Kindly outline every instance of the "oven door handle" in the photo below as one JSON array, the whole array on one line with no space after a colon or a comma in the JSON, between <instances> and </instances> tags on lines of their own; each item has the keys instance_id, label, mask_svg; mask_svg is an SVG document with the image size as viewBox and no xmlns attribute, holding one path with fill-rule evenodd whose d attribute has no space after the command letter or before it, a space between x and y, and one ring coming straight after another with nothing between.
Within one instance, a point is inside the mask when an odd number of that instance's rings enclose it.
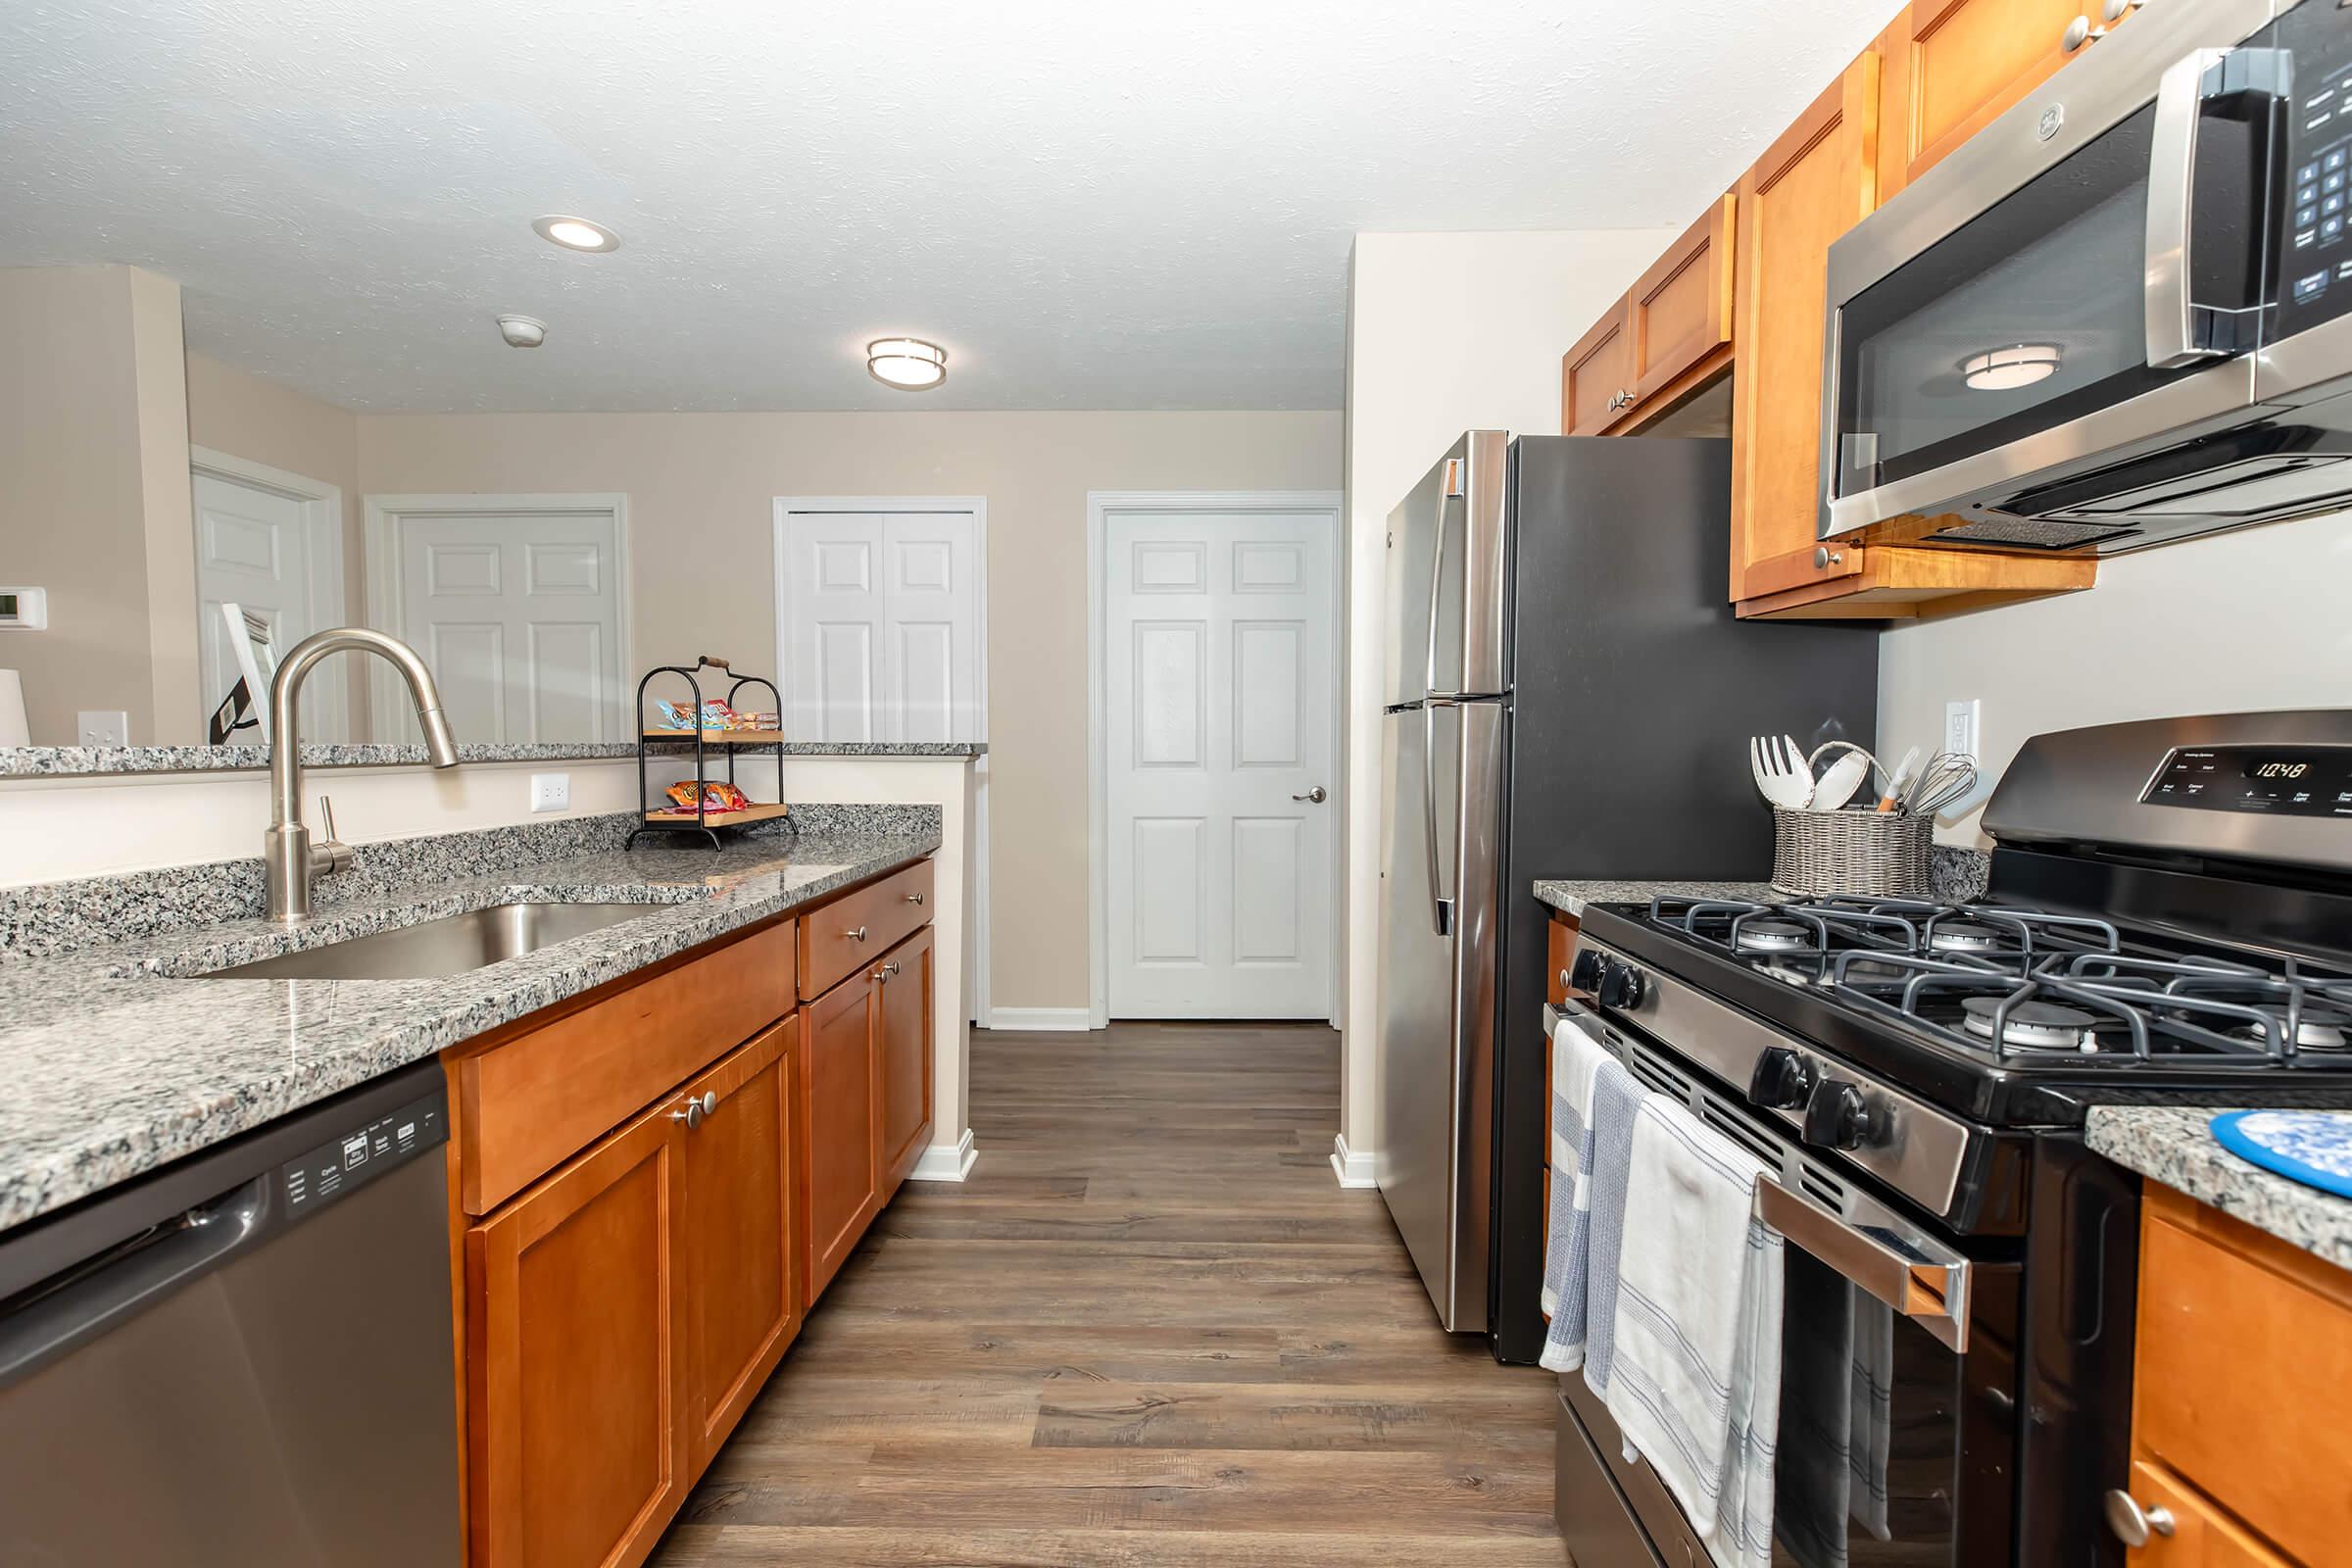
<instances>
[{"instance_id":1,"label":"oven door handle","mask_svg":"<svg viewBox=\"0 0 2352 1568\"><path fill-rule=\"evenodd\" d=\"M1754 1186L1758 1217L1786 1239L1863 1291L1923 1327L1953 1352L1968 1350L1970 1261L1938 1248L1930 1252L1918 1240L1898 1237L1899 1245L1852 1225L1770 1176L1759 1175Z\"/></svg>"},{"instance_id":2,"label":"oven door handle","mask_svg":"<svg viewBox=\"0 0 2352 1568\"><path fill-rule=\"evenodd\" d=\"M2147 365L2153 368L2174 368L2224 356L2228 351L2197 346L2193 338L2190 262L2195 165L2205 73L2226 58L2227 50L2208 48L2191 51L2163 72L2157 93L2148 176L2144 249L2144 323Z\"/></svg>"}]
</instances>

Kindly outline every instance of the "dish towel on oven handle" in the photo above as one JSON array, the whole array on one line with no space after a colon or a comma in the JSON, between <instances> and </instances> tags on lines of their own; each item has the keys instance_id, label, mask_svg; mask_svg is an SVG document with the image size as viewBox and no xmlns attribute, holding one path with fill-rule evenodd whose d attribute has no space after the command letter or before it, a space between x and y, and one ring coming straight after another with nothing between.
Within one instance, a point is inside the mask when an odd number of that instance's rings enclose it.
<instances>
[{"instance_id":1,"label":"dish towel on oven handle","mask_svg":"<svg viewBox=\"0 0 2352 1568\"><path fill-rule=\"evenodd\" d=\"M1891 1540L1888 1510L1888 1469L1891 1430L1891 1396L1894 1368L1894 1309L1856 1287L1850 1287L1852 1331L1851 1414L1850 1423L1851 1515L1876 1541Z\"/></svg>"},{"instance_id":2,"label":"dish towel on oven handle","mask_svg":"<svg viewBox=\"0 0 2352 1568\"><path fill-rule=\"evenodd\" d=\"M1607 1066L1625 1072L1601 1044L1563 1017L1553 1031L1550 1118L1551 1181L1545 1266L1541 1296L1543 1309L1549 1321L1539 1363L1557 1373L1581 1367L1586 1349L1587 1289L1591 1251L1590 1206L1592 1149L1591 1107L1595 1075Z\"/></svg>"},{"instance_id":3,"label":"dish towel on oven handle","mask_svg":"<svg viewBox=\"0 0 2352 1568\"><path fill-rule=\"evenodd\" d=\"M1633 1132L1617 1286L1613 1354L1605 1399L1629 1446L1642 1455L1671 1492L1719 1568L1769 1568L1772 1540L1775 1448L1780 1409L1784 1243L1755 1213L1753 1187L1764 1163L1672 1101L1653 1095L1643 1101Z\"/></svg>"},{"instance_id":4,"label":"dish towel on oven handle","mask_svg":"<svg viewBox=\"0 0 2352 1568\"><path fill-rule=\"evenodd\" d=\"M1606 1399L1617 1318L1618 1279L1635 1122L1642 1104L1654 1098L1613 1055L1596 1069L1591 1098L1592 1156L1587 1187L1589 1250L1585 1273L1585 1295L1583 1377L1595 1396Z\"/></svg>"}]
</instances>

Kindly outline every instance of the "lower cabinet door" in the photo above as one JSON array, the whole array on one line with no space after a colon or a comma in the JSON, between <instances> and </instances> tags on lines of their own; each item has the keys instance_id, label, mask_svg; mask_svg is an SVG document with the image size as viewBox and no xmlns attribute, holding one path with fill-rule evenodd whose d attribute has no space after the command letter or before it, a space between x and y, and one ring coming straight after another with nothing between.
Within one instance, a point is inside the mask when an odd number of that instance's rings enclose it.
<instances>
[{"instance_id":1,"label":"lower cabinet door","mask_svg":"<svg viewBox=\"0 0 2352 1568\"><path fill-rule=\"evenodd\" d=\"M886 1200L920 1157L933 1121L933 1063L934 944L932 928L926 928L888 955L882 964L879 1056L883 1195Z\"/></svg>"},{"instance_id":2,"label":"lower cabinet door","mask_svg":"<svg viewBox=\"0 0 2352 1568\"><path fill-rule=\"evenodd\" d=\"M2290 1559L2277 1552L2204 1497L2164 1471L2143 1461L2132 1463L2131 1494L2162 1529L2151 1531L2144 1546L2128 1551L2124 1560L2133 1568L2297 1568Z\"/></svg>"},{"instance_id":3,"label":"lower cabinet door","mask_svg":"<svg viewBox=\"0 0 2352 1568\"><path fill-rule=\"evenodd\" d=\"M681 1142L684 1201L676 1220L678 1263L687 1303L686 1375L681 1401L686 1416L689 1474L700 1474L754 1399L800 1327L803 1303L792 1188L797 1137L793 1111L799 1022L795 1016L762 1034L686 1087L682 1102L693 1106Z\"/></svg>"},{"instance_id":4,"label":"lower cabinet door","mask_svg":"<svg viewBox=\"0 0 2352 1568\"><path fill-rule=\"evenodd\" d=\"M852 975L803 1008L801 1147L808 1232L805 1283L806 1300L811 1304L834 1276L880 1206L875 1047L882 989L876 963Z\"/></svg>"},{"instance_id":5,"label":"lower cabinet door","mask_svg":"<svg viewBox=\"0 0 2352 1568\"><path fill-rule=\"evenodd\" d=\"M675 1395L681 1384L683 1303L674 1244L682 1150L665 1103L614 1134L466 1233L469 1525L472 1568L629 1568L647 1556L681 1497L687 1459Z\"/></svg>"}]
</instances>

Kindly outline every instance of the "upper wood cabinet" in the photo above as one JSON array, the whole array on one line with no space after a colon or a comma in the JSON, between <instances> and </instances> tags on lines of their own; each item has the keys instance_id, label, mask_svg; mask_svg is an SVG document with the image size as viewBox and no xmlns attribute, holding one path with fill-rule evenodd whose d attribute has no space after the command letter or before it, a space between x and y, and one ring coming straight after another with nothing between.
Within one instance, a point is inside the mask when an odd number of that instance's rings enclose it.
<instances>
[{"instance_id":1,"label":"upper wood cabinet","mask_svg":"<svg viewBox=\"0 0 2352 1568\"><path fill-rule=\"evenodd\" d=\"M1585 436L1604 434L1621 419L1632 397L1635 379L1627 298L1620 298L1563 358L1562 384L1562 434Z\"/></svg>"},{"instance_id":2,"label":"upper wood cabinet","mask_svg":"<svg viewBox=\"0 0 2352 1568\"><path fill-rule=\"evenodd\" d=\"M1727 193L1682 235L1562 358L1562 434L1575 435L1624 434L1682 400L1689 391L1720 375L1730 362L1733 341L1735 196Z\"/></svg>"},{"instance_id":3,"label":"upper wood cabinet","mask_svg":"<svg viewBox=\"0 0 2352 1568\"><path fill-rule=\"evenodd\" d=\"M1900 13L1885 36L1883 137L1880 151L1881 200L1892 195L2022 98L2095 39L2067 49L2068 26L2086 15L2094 21L2103 13L2099 0L1915 0Z\"/></svg>"},{"instance_id":4,"label":"upper wood cabinet","mask_svg":"<svg viewBox=\"0 0 2352 1568\"><path fill-rule=\"evenodd\" d=\"M664 1107L656 1107L466 1234L466 1248L470 1563L476 1568L621 1568L648 1554L682 1494L686 1462L677 1408L686 1308L673 1232L679 1212L680 1146Z\"/></svg>"},{"instance_id":5,"label":"upper wood cabinet","mask_svg":"<svg viewBox=\"0 0 2352 1568\"><path fill-rule=\"evenodd\" d=\"M683 1205L676 1221L680 1271L688 1284L683 1406L690 1474L707 1465L750 1404L799 1330L803 1315L800 1237L793 1200L799 1130L795 1124L799 1019L777 1025L685 1088L683 1099L703 1113L681 1140Z\"/></svg>"}]
</instances>

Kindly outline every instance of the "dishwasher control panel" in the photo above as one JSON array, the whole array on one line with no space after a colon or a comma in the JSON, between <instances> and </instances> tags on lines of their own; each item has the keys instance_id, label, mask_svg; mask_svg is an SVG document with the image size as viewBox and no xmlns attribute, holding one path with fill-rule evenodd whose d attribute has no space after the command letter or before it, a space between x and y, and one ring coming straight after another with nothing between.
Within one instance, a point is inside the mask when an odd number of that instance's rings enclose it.
<instances>
[{"instance_id":1,"label":"dishwasher control panel","mask_svg":"<svg viewBox=\"0 0 2352 1568\"><path fill-rule=\"evenodd\" d=\"M280 1184L287 1214L300 1217L446 1142L447 1134L444 1096L435 1092L365 1124L356 1124L280 1167Z\"/></svg>"}]
</instances>

